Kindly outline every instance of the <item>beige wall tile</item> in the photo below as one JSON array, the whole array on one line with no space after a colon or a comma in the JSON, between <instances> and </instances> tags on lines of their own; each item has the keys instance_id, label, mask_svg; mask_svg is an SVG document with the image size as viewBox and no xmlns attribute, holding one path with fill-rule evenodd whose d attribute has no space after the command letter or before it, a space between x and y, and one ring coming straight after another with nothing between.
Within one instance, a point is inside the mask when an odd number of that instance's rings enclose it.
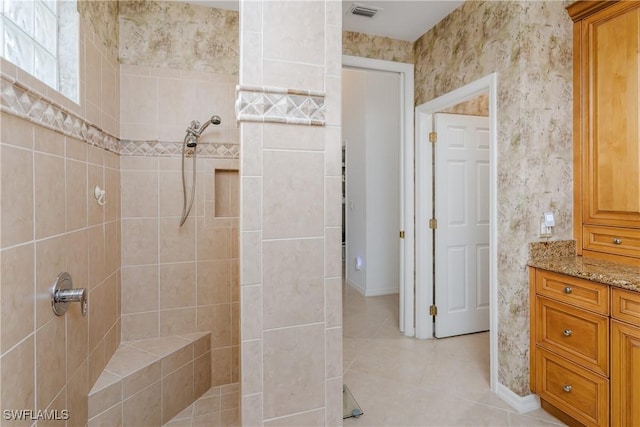
<instances>
[{"instance_id":1,"label":"beige wall tile","mask_svg":"<svg viewBox=\"0 0 640 427\"><path fill-rule=\"evenodd\" d=\"M153 264L158 262L158 219L123 219L121 224L122 228L122 265L127 266L147 264Z\"/></svg>"},{"instance_id":2,"label":"beige wall tile","mask_svg":"<svg viewBox=\"0 0 640 427\"><path fill-rule=\"evenodd\" d=\"M342 171L342 144L341 131L339 127L326 127L325 128L325 176L336 176L341 177Z\"/></svg>"},{"instance_id":3,"label":"beige wall tile","mask_svg":"<svg viewBox=\"0 0 640 427\"><path fill-rule=\"evenodd\" d=\"M242 49L240 49L240 71L243 84L261 86L263 83L263 69L261 60L255 60L262 58L262 48L263 37L261 32L257 31L249 31L241 30L242 45Z\"/></svg>"},{"instance_id":4,"label":"beige wall tile","mask_svg":"<svg viewBox=\"0 0 640 427\"><path fill-rule=\"evenodd\" d=\"M89 288L88 280L89 270L88 264L89 262L88 245L88 231L85 229L65 234L66 264L66 271L71 274L75 287Z\"/></svg>"},{"instance_id":5,"label":"beige wall tile","mask_svg":"<svg viewBox=\"0 0 640 427\"><path fill-rule=\"evenodd\" d=\"M126 399L134 394L156 382L161 380L161 361L157 361L134 373L127 376L122 382L122 396Z\"/></svg>"},{"instance_id":6,"label":"beige wall tile","mask_svg":"<svg viewBox=\"0 0 640 427\"><path fill-rule=\"evenodd\" d=\"M263 403L262 394L257 394L249 395L243 394L242 399L242 420L245 425L263 425Z\"/></svg>"},{"instance_id":7,"label":"beige wall tile","mask_svg":"<svg viewBox=\"0 0 640 427\"><path fill-rule=\"evenodd\" d=\"M179 223L175 218L163 218L159 220L160 226L160 230L159 245L160 249L159 254L159 259L161 263L170 263L190 261L194 260L195 256L195 221L191 216L180 228Z\"/></svg>"},{"instance_id":8,"label":"beige wall tile","mask_svg":"<svg viewBox=\"0 0 640 427\"><path fill-rule=\"evenodd\" d=\"M297 61L312 64L324 65L325 51L324 39L325 11L325 2L299 2L274 1L263 4L263 24L262 33L264 38L263 49L265 58ZM273 83L265 77L265 82ZM287 31L281 31L286 27Z\"/></svg>"},{"instance_id":9,"label":"beige wall tile","mask_svg":"<svg viewBox=\"0 0 640 427\"><path fill-rule=\"evenodd\" d=\"M70 377L67 384L67 407L69 410L70 418L69 425L76 425L83 426L87 424L88 418L88 394L90 387L88 371L88 364L86 360L79 365L77 370Z\"/></svg>"},{"instance_id":10,"label":"beige wall tile","mask_svg":"<svg viewBox=\"0 0 640 427\"><path fill-rule=\"evenodd\" d=\"M232 345L237 346L240 344L240 302L235 302L231 304L231 341Z\"/></svg>"},{"instance_id":11,"label":"beige wall tile","mask_svg":"<svg viewBox=\"0 0 640 427\"><path fill-rule=\"evenodd\" d=\"M255 203L255 201L262 200L262 179L257 177L242 177L242 202L244 206L252 205L253 208L243 213L243 229L247 231L258 230L262 227L262 208L261 203Z\"/></svg>"},{"instance_id":12,"label":"beige wall tile","mask_svg":"<svg viewBox=\"0 0 640 427\"><path fill-rule=\"evenodd\" d=\"M211 365L211 380L212 386L217 386L231 383L231 376L233 360L232 349L231 347L226 347L212 350Z\"/></svg>"},{"instance_id":13,"label":"beige wall tile","mask_svg":"<svg viewBox=\"0 0 640 427\"><path fill-rule=\"evenodd\" d=\"M320 91L324 91L325 86L324 81L324 67L314 65L276 60L272 60L264 59L263 72L265 81L268 81L275 86L290 89L298 89Z\"/></svg>"},{"instance_id":14,"label":"beige wall tile","mask_svg":"<svg viewBox=\"0 0 640 427\"><path fill-rule=\"evenodd\" d=\"M0 122L2 125L0 131L0 142L28 149L33 149L34 143L34 125L29 121L4 113L0 114ZM8 63L3 62L3 66Z\"/></svg>"},{"instance_id":15,"label":"beige wall tile","mask_svg":"<svg viewBox=\"0 0 640 427\"><path fill-rule=\"evenodd\" d=\"M106 201L107 203L104 207L105 221L114 221L121 218L121 201L120 190L121 186L119 169L105 168L105 181ZM90 199L90 203L96 203L95 197Z\"/></svg>"},{"instance_id":16,"label":"beige wall tile","mask_svg":"<svg viewBox=\"0 0 640 427\"><path fill-rule=\"evenodd\" d=\"M241 287L242 297L242 307L240 311L241 321L241 336L242 340L261 339L263 327L263 289L262 285L252 285Z\"/></svg>"},{"instance_id":17,"label":"beige wall tile","mask_svg":"<svg viewBox=\"0 0 640 427\"><path fill-rule=\"evenodd\" d=\"M70 231L86 227L87 223L87 204L88 200L87 181L87 163L70 160L66 160L66 183L67 205L66 230Z\"/></svg>"},{"instance_id":18,"label":"beige wall tile","mask_svg":"<svg viewBox=\"0 0 640 427\"><path fill-rule=\"evenodd\" d=\"M209 351L196 358L194 361L194 398L197 399L209 390L211 386L211 352Z\"/></svg>"},{"instance_id":19,"label":"beige wall tile","mask_svg":"<svg viewBox=\"0 0 640 427\"><path fill-rule=\"evenodd\" d=\"M37 242L36 247L36 307L36 328L39 328L56 317L51 308L50 296L51 288L58 275L66 270L66 254L65 245L66 241L65 236L61 235L53 238Z\"/></svg>"},{"instance_id":20,"label":"beige wall tile","mask_svg":"<svg viewBox=\"0 0 640 427\"><path fill-rule=\"evenodd\" d=\"M172 217L181 216L183 204L182 174L178 171L165 171L161 165L159 175L159 213L160 217ZM187 184L190 185L191 179L191 175L187 170L186 178L188 179ZM187 191L189 191L189 187L187 187Z\"/></svg>"},{"instance_id":21,"label":"beige wall tile","mask_svg":"<svg viewBox=\"0 0 640 427\"><path fill-rule=\"evenodd\" d=\"M195 262L188 262L184 263L164 264L159 265L160 274L159 279L159 289L160 309L165 309L180 308L194 306L196 302L196 289L195 266Z\"/></svg>"},{"instance_id":22,"label":"beige wall tile","mask_svg":"<svg viewBox=\"0 0 640 427\"><path fill-rule=\"evenodd\" d=\"M155 126L158 122L158 79L153 77L148 77L128 75L122 75L120 78L120 91L128 96L122 96L120 108L120 117L122 123L132 122Z\"/></svg>"},{"instance_id":23,"label":"beige wall tile","mask_svg":"<svg viewBox=\"0 0 640 427\"><path fill-rule=\"evenodd\" d=\"M198 305L208 305L226 303L231 302L231 262L227 260L221 260L217 261L206 261L197 263L197 297Z\"/></svg>"},{"instance_id":24,"label":"beige wall tile","mask_svg":"<svg viewBox=\"0 0 640 427\"><path fill-rule=\"evenodd\" d=\"M326 321L327 327L336 327L342 325L342 278L340 277L335 278L325 279L325 293Z\"/></svg>"},{"instance_id":25,"label":"beige wall tile","mask_svg":"<svg viewBox=\"0 0 640 427\"><path fill-rule=\"evenodd\" d=\"M271 195L263 201L263 228L264 238L308 237L319 236L323 234L324 217L323 213L324 189L324 157L321 153L303 152L284 152L264 151L264 171L263 194ZM290 220L295 217L295 221Z\"/></svg>"},{"instance_id":26,"label":"beige wall tile","mask_svg":"<svg viewBox=\"0 0 640 427\"><path fill-rule=\"evenodd\" d=\"M123 402L123 426L162 426L162 391L161 382L159 381L134 395Z\"/></svg>"},{"instance_id":27,"label":"beige wall tile","mask_svg":"<svg viewBox=\"0 0 640 427\"><path fill-rule=\"evenodd\" d=\"M241 368L240 363L241 357L241 347L238 345L233 345L232 348L232 356L231 379L231 383L239 383L241 376Z\"/></svg>"},{"instance_id":28,"label":"beige wall tile","mask_svg":"<svg viewBox=\"0 0 640 427\"><path fill-rule=\"evenodd\" d=\"M101 64L102 77L101 82L101 107L102 111L112 117L119 117L119 103L117 102L119 99L119 86L117 80L117 66L110 63L103 56Z\"/></svg>"},{"instance_id":29,"label":"beige wall tile","mask_svg":"<svg viewBox=\"0 0 640 427\"><path fill-rule=\"evenodd\" d=\"M3 354L13 346L25 338L35 330L34 307L35 302L34 295L34 244L25 245L2 251L1 258L0 283L2 287L0 292L2 296L0 308L1 341L0 354Z\"/></svg>"},{"instance_id":30,"label":"beige wall tile","mask_svg":"<svg viewBox=\"0 0 640 427\"><path fill-rule=\"evenodd\" d=\"M325 226L342 226L342 177L325 177Z\"/></svg>"},{"instance_id":31,"label":"beige wall tile","mask_svg":"<svg viewBox=\"0 0 640 427\"><path fill-rule=\"evenodd\" d=\"M194 344L190 344L166 356L162 359L161 364L162 376L163 378L180 368L194 360L193 345Z\"/></svg>"},{"instance_id":32,"label":"beige wall tile","mask_svg":"<svg viewBox=\"0 0 640 427\"><path fill-rule=\"evenodd\" d=\"M324 259L322 255L323 249L323 239L298 239L288 240L264 241L263 246L263 256L264 328L269 329L324 321L324 296L323 275Z\"/></svg>"},{"instance_id":33,"label":"beige wall tile","mask_svg":"<svg viewBox=\"0 0 640 427\"><path fill-rule=\"evenodd\" d=\"M194 391L193 361L183 367L162 379L162 422L164 423L168 421L193 402Z\"/></svg>"},{"instance_id":34,"label":"beige wall tile","mask_svg":"<svg viewBox=\"0 0 640 427\"><path fill-rule=\"evenodd\" d=\"M70 137L65 138L66 149L65 153L67 159L80 161L85 163L87 160L88 145L83 141Z\"/></svg>"},{"instance_id":35,"label":"beige wall tile","mask_svg":"<svg viewBox=\"0 0 640 427\"><path fill-rule=\"evenodd\" d=\"M123 267L121 272L122 276L122 313L126 314L151 311L159 309L159 291L158 268L155 264L154 265L141 266Z\"/></svg>"},{"instance_id":36,"label":"beige wall tile","mask_svg":"<svg viewBox=\"0 0 640 427\"><path fill-rule=\"evenodd\" d=\"M196 111L194 101L196 102L197 91L202 90L200 85L196 86L196 82L192 80L169 78L158 78L158 99L159 103L158 108L159 119L158 123L179 129L183 136L184 130L192 120L197 120L203 123L207 119L206 113Z\"/></svg>"},{"instance_id":37,"label":"beige wall tile","mask_svg":"<svg viewBox=\"0 0 640 427\"><path fill-rule=\"evenodd\" d=\"M201 219L198 219L198 226L197 251L197 261L218 260L223 260L231 258L231 237L230 229L226 228L222 228L206 227Z\"/></svg>"},{"instance_id":38,"label":"beige wall tile","mask_svg":"<svg viewBox=\"0 0 640 427\"><path fill-rule=\"evenodd\" d=\"M34 143L34 151L37 151L58 156L65 156L65 138L62 134L46 128L38 126L34 126L34 135L33 139Z\"/></svg>"},{"instance_id":39,"label":"beige wall tile","mask_svg":"<svg viewBox=\"0 0 640 427\"><path fill-rule=\"evenodd\" d=\"M313 126L294 126L276 123L265 123L263 130L264 143L263 147L266 149L280 149L303 150L323 150L325 146L325 131L323 127Z\"/></svg>"},{"instance_id":40,"label":"beige wall tile","mask_svg":"<svg viewBox=\"0 0 640 427\"><path fill-rule=\"evenodd\" d=\"M122 380L118 379L111 384L97 391L92 391L88 398L88 414L89 418L92 418L111 407L117 404L123 400Z\"/></svg>"},{"instance_id":41,"label":"beige wall tile","mask_svg":"<svg viewBox=\"0 0 640 427\"><path fill-rule=\"evenodd\" d=\"M3 409L5 408L10 409L16 408L23 409L36 409L35 396L35 368L34 339L35 335L29 337L11 350L2 356L0 365L2 381L1 398L0 402Z\"/></svg>"},{"instance_id":42,"label":"beige wall tile","mask_svg":"<svg viewBox=\"0 0 640 427\"><path fill-rule=\"evenodd\" d=\"M87 359L88 365L87 369L88 379L88 383L91 385L97 381L103 370L106 365L107 361L105 358L104 341L100 341L95 349L91 350Z\"/></svg>"},{"instance_id":43,"label":"beige wall tile","mask_svg":"<svg viewBox=\"0 0 640 427\"><path fill-rule=\"evenodd\" d=\"M105 211L104 206L100 206L97 202L94 196L95 187L98 186L102 189L105 189L104 178L104 167L92 164L88 164L88 170L87 193L88 195L87 218L89 226L100 224L104 222L104 215Z\"/></svg>"},{"instance_id":44,"label":"beige wall tile","mask_svg":"<svg viewBox=\"0 0 640 427\"><path fill-rule=\"evenodd\" d=\"M0 235L2 247L7 247L32 240L34 235L34 216L33 212L34 206L33 179L33 152L16 148L2 144L0 148L0 194L2 206L1 225Z\"/></svg>"},{"instance_id":45,"label":"beige wall tile","mask_svg":"<svg viewBox=\"0 0 640 427\"><path fill-rule=\"evenodd\" d=\"M88 243L89 265L89 288L91 289L101 283L106 278L106 257L105 246L104 225L102 224L88 228Z\"/></svg>"},{"instance_id":46,"label":"beige wall tile","mask_svg":"<svg viewBox=\"0 0 640 427\"><path fill-rule=\"evenodd\" d=\"M93 42L87 41L85 45L85 57L86 71L87 73L85 77L86 81L86 101L98 106L101 106L101 85L102 69L101 65L102 61L101 54Z\"/></svg>"},{"instance_id":47,"label":"beige wall tile","mask_svg":"<svg viewBox=\"0 0 640 427\"><path fill-rule=\"evenodd\" d=\"M166 310L160 310L160 336L178 335L193 332L196 327L196 309L192 307L193 308L186 308Z\"/></svg>"},{"instance_id":48,"label":"beige wall tile","mask_svg":"<svg viewBox=\"0 0 640 427\"><path fill-rule=\"evenodd\" d=\"M262 233L258 231L244 232L241 233L241 251L243 255L242 261L240 264L241 272L240 278L242 286L262 283Z\"/></svg>"},{"instance_id":49,"label":"beige wall tile","mask_svg":"<svg viewBox=\"0 0 640 427\"><path fill-rule=\"evenodd\" d=\"M241 369L244 374L241 380L242 381L241 385L243 394L252 394L262 392L263 382L263 363L262 340L243 341L242 348L242 357L241 361L242 365Z\"/></svg>"},{"instance_id":50,"label":"beige wall tile","mask_svg":"<svg viewBox=\"0 0 640 427\"><path fill-rule=\"evenodd\" d=\"M89 420L88 425L90 427L102 427L121 426L123 421L122 418L122 403L119 403L108 410L93 418Z\"/></svg>"},{"instance_id":51,"label":"beige wall tile","mask_svg":"<svg viewBox=\"0 0 640 427\"><path fill-rule=\"evenodd\" d=\"M314 325L267 331L264 332L264 415L265 419L279 417L319 408L324 406L325 361L324 356L324 324Z\"/></svg>"},{"instance_id":52,"label":"beige wall tile","mask_svg":"<svg viewBox=\"0 0 640 427\"><path fill-rule=\"evenodd\" d=\"M65 315L66 319L66 335L67 357L66 362L67 376L73 375L80 366L84 365L84 369L86 369L86 365L85 361L89 355L88 350L88 316L82 316L79 304L72 304ZM75 280L74 287L77 286Z\"/></svg>"},{"instance_id":53,"label":"beige wall tile","mask_svg":"<svg viewBox=\"0 0 640 427\"><path fill-rule=\"evenodd\" d=\"M231 346L231 329L232 325L230 304L219 304L211 306L198 306L197 311L197 329L204 332L211 331L211 348L213 349Z\"/></svg>"},{"instance_id":54,"label":"beige wall tile","mask_svg":"<svg viewBox=\"0 0 640 427\"><path fill-rule=\"evenodd\" d=\"M36 363L37 405L38 408L46 408L66 384L66 348L65 319L60 317L56 317L36 332L36 347L38 350L36 356Z\"/></svg>"},{"instance_id":55,"label":"beige wall tile","mask_svg":"<svg viewBox=\"0 0 640 427\"><path fill-rule=\"evenodd\" d=\"M326 400L326 425L342 425L343 421L342 417L343 411L343 381L341 377L325 381L327 382L325 387L326 393L325 402Z\"/></svg>"},{"instance_id":56,"label":"beige wall tile","mask_svg":"<svg viewBox=\"0 0 640 427\"><path fill-rule=\"evenodd\" d=\"M158 215L158 173L155 171L121 171L122 218L155 217Z\"/></svg>"},{"instance_id":57,"label":"beige wall tile","mask_svg":"<svg viewBox=\"0 0 640 427\"><path fill-rule=\"evenodd\" d=\"M153 170L158 170L158 162L161 160L165 160L158 157L134 156L122 156L120 159L120 166L121 170L125 170L129 171L134 170L144 170L148 171Z\"/></svg>"},{"instance_id":58,"label":"beige wall tile","mask_svg":"<svg viewBox=\"0 0 640 427\"><path fill-rule=\"evenodd\" d=\"M58 413L68 408L67 403L67 391L64 387L47 408L47 410L52 411L58 411ZM62 427L66 426L66 421L58 419L59 420L39 420L36 427Z\"/></svg>"},{"instance_id":59,"label":"beige wall tile","mask_svg":"<svg viewBox=\"0 0 640 427\"><path fill-rule=\"evenodd\" d=\"M134 314L122 314L122 340L126 341L157 337L159 336L159 314L156 310L151 312Z\"/></svg>"},{"instance_id":60,"label":"beige wall tile","mask_svg":"<svg viewBox=\"0 0 640 427\"><path fill-rule=\"evenodd\" d=\"M341 277L342 273L342 256L341 251L342 231L340 227L329 227L325 229L325 237L324 241L325 245L325 277Z\"/></svg>"},{"instance_id":61,"label":"beige wall tile","mask_svg":"<svg viewBox=\"0 0 640 427\"><path fill-rule=\"evenodd\" d=\"M276 427L280 426L285 427L294 427L302 425L312 427L319 427L325 425L325 412L324 408L311 411L272 420L265 421L265 427Z\"/></svg>"},{"instance_id":62,"label":"beige wall tile","mask_svg":"<svg viewBox=\"0 0 640 427\"><path fill-rule=\"evenodd\" d=\"M243 146L243 154L240 159L241 163L240 169L243 177L249 176L253 176L257 177L262 175L263 168L262 167L263 156L262 149L263 139L262 134L263 126L262 124L242 122L240 126L241 137Z\"/></svg>"},{"instance_id":63,"label":"beige wall tile","mask_svg":"<svg viewBox=\"0 0 640 427\"><path fill-rule=\"evenodd\" d=\"M108 222L104 224L105 240L105 275L107 276L111 275L120 269L120 261L121 263L120 252L121 245L120 236L120 226L119 222Z\"/></svg>"},{"instance_id":64,"label":"beige wall tile","mask_svg":"<svg viewBox=\"0 0 640 427\"><path fill-rule=\"evenodd\" d=\"M35 171L34 175L35 183L35 206L36 238L40 239L65 232L65 217L66 213L65 190L65 181L60 177L64 177L65 167L63 158L36 153L34 161Z\"/></svg>"},{"instance_id":65,"label":"beige wall tile","mask_svg":"<svg viewBox=\"0 0 640 427\"><path fill-rule=\"evenodd\" d=\"M342 329L341 327L326 329L325 340L326 378L329 379L343 376L342 375L343 369L342 344Z\"/></svg>"}]
</instances>

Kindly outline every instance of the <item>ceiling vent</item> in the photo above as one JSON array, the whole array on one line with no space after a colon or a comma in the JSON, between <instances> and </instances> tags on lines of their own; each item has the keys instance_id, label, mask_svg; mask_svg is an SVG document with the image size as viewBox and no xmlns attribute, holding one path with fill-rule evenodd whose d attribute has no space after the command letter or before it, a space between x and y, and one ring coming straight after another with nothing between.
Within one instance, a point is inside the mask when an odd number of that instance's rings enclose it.
<instances>
[{"instance_id":1,"label":"ceiling vent","mask_svg":"<svg viewBox=\"0 0 640 427\"><path fill-rule=\"evenodd\" d=\"M348 10L347 13L348 14L369 18L373 18L375 15L383 9L375 7L354 3Z\"/></svg>"}]
</instances>

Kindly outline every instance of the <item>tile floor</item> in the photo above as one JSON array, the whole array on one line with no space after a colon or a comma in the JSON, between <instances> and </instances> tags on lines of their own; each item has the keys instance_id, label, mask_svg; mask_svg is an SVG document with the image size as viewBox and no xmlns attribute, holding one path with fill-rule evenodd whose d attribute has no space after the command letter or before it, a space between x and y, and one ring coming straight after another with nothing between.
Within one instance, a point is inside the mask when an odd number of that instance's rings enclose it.
<instances>
[{"instance_id":1,"label":"tile floor","mask_svg":"<svg viewBox=\"0 0 640 427\"><path fill-rule=\"evenodd\" d=\"M240 410L239 406L240 398L240 390L239 383L225 385L212 387L203 395L191 405L177 415L163 426L166 427L228 427L240 425Z\"/></svg>"},{"instance_id":2,"label":"tile floor","mask_svg":"<svg viewBox=\"0 0 640 427\"><path fill-rule=\"evenodd\" d=\"M363 297L353 289L345 287L343 294L344 360L344 381L365 413L361 417L345 419L343 425L356 427L373 426L555 426L563 424L541 409L522 416L517 413L490 391L489 378L489 333L483 333L437 340L418 340L401 336L397 328L398 316L398 296Z\"/></svg>"}]
</instances>

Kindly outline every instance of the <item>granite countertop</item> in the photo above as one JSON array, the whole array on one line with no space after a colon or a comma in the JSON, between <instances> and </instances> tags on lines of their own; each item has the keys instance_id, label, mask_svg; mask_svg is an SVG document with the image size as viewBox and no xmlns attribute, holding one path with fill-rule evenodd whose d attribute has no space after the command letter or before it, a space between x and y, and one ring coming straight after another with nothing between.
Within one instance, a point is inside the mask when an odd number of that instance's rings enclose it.
<instances>
[{"instance_id":1,"label":"granite countertop","mask_svg":"<svg viewBox=\"0 0 640 427\"><path fill-rule=\"evenodd\" d=\"M637 266L617 263L600 259L584 257L575 255L575 241L554 241L550 242L535 242L530 244L530 257L528 262L529 266L588 280L633 291L640 292L640 261Z\"/></svg>"}]
</instances>

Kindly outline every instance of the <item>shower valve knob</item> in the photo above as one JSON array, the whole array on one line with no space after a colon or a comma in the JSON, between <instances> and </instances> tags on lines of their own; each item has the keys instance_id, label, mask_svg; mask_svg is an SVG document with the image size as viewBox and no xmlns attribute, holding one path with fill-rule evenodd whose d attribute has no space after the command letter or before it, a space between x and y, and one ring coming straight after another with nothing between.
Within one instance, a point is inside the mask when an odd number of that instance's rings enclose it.
<instances>
[{"instance_id":1,"label":"shower valve knob","mask_svg":"<svg viewBox=\"0 0 640 427\"><path fill-rule=\"evenodd\" d=\"M58 275L51 291L51 301L53 313L59 316L64 315L68 309L68 304L71 302L80 302L82 316L86 316L88 308L88 301L87 290L83 288L74 289L70 273L64 272Z\"/></svg>"}]
</instances>

